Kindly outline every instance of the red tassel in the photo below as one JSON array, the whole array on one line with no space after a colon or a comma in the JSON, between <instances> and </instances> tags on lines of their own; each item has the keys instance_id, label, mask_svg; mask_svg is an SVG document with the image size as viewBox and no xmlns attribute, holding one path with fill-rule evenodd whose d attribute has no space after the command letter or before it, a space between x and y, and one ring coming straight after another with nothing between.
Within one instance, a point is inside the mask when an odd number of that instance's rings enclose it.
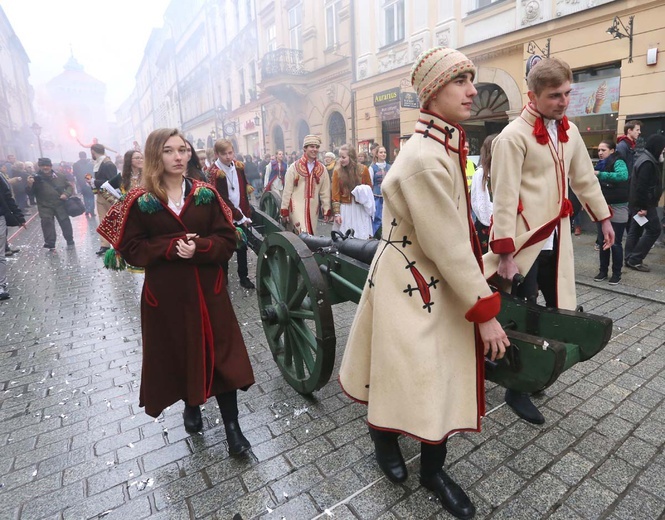
<instances>
[{"instance_id":1,"label":"red tassel","mask_svg":"<svg viewBox=\"0 0 665 520\"><path fill-rule=\"evenodd\" d=\"M565 218L573 215L574 211L573 206L571 202L567 197L563 201L561 210L560 214L561 218Z\"/></svg>"},{"instance_id":2,"label":"red tassel","mask_svg":"<svg viewBox=\"0 0 665 520\"><path fill-rule=\"evenodd\" d=\"M549 141L549 137L547 129L543 121L542 117L537 117L535 123L534 127L533 134L536 138L537 142L542 145L547 145Z\"/></svg>"},{"instance_id":3,"label":"red tassel","mask_svg":"<svg viewBox=\"0 0 665 520\"><path fill-rule=\"evenodd\" d=\"M561 121L557 122L557 130L558 140L564 143L568 142L569 138L567 132L570 127L567 116L564 116Z\"/></svg>"}]
</instances>

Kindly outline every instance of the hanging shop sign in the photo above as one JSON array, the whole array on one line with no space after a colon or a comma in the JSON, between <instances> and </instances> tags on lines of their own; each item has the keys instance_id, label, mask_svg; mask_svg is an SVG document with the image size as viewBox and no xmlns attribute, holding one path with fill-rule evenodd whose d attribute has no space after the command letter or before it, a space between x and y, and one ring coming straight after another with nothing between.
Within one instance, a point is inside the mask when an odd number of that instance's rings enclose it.
<instances>
[{"instance_id":1,"label":"hanging shop sign","mask_svg":"<svg viewBox=\"0 0 665 520\"><path fill-rule=\"evenodd\" d=\"M401 92L401 108L412 108L416 109L420 108L418 96L415 92Z\"/></svg>"}]
</instances>

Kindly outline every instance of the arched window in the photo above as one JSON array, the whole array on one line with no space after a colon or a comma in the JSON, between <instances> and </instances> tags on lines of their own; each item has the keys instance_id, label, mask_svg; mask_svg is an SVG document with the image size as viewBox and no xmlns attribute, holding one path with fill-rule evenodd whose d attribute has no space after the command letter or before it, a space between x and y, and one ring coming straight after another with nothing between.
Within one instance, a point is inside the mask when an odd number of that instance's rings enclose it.
<instances>
[{"instance_id":1,"label":"arched window","mask_svg":"<svg viewBox=\"0 0 665 520\"><path fill-rule=\"evenodd\" d=\"M282 127L278 125L273 128L273 148L272 152L274 153L278 150L284 150L284 137Z\"/></svg>"},{"instance_id":2,"label":"arched window","mask_svg":"<svg viewBox=\"0 0 665 520\"><path fill-rule=\"evenodd\" d=\"M300 120L298 124L298 130L297 134L298 136L297 147L301 147L305 137L310 134L310 129L308 124L305 120Z\"/></svg>"},{"instance_id":3,"label":"arched window","mask_svg":"<svg viewBox=\"0 0 665 520\"><path fill-rule=\"evenodd\" d=\"M336 111L330 115L328 122L328 132L329 136L330 150L334 150L346 143L346 126L343 115Z\"/></svg>"}]
</instances>

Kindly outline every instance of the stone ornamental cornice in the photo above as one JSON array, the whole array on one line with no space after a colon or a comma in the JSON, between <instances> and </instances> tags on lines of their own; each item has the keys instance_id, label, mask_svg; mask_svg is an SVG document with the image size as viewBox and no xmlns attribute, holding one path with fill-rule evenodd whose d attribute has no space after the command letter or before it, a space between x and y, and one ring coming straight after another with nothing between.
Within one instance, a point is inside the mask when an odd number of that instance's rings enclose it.
<instances>
[{"instance_id":1,"label":"stone ornamental cornice","mask_svg":"<svg viewBox=\"0 0 665 520\"><path fill-rule=\"evenodd\" d=\"M505 55L511 54L517 51L523 51L526 42L520 42L506 47L495 50L474 52L465 50L463 48L459 49L468 56L474 63L481 62Z\"/></svg>"}]
</instances>

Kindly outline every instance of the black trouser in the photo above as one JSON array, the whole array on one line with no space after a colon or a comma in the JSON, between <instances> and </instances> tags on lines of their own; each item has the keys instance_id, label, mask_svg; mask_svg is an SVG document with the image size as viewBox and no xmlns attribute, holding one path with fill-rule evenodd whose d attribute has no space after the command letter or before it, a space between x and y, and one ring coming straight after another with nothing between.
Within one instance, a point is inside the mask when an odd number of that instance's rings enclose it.
<instances>
[{"instance_id":1,"label":"black trouser","mask_svg":"<svg viewBox=\"0 0 665 520\"><path fill-rule=\"evenodd\" d=\"M236 256L238 268L238 275L241 280L248 278L247 248L245 247L240 249L236 249ZM223 262L223 269L225 273L227 281L228 283L228 262Z\"/></svg>"},{"instance_id":2,"label":"black trouser","mask_svg":"<svg viewBox=\"0 0 665 520\"><path fill-rule=\"evenodd\" d=\"M56 239L55 219L57 219L63 235L67 243L73 242L73 231L71 221L68 215L65 214L64 207L62 212L56 212L56 216L48 216L46 217L40 216L45 245L51 247L55 247Z\"/></svg>"},{"instance_id":3,"label":"black trouser","mask_svg":"<svg viewBox=\"0 0 665 520\"><path fill-rule=\"evenodd\" d=\"M557 273L556 271L558 242L555 236L554 250L544 250L540 252L536 260L524 278L523 283L516 289L516 295L527 299L535 303L537 300L539 289L543 294L547 307L556 307L557 297L556 291Z\"/></svg>"},{"instance_id":4,"label":"black trouser","mask_svg":"<svg viewBox=\"0 0 665 520\"><path fill-rule=\"evenodd\" d=\"M633 218L637 211L631 210L630 214L628 232L625 247L625 259L629 264L636 265L641 264L659 237L661 232L661 224L658 218L657 207L647 209L646 217L649 221L641 227Z\"/></svg>"},{"instance_id":5,"label":"black trouser","mask_svg":"<svg viewBox=\"0 0 665 520\"><path fill-rule=\"evenodd\" d=\"M624 254L622 243L623 235L627 224L623 222L610 222L615 232L615 240L610 249L604 250L602 247L604 240L601 229L601 223L597 223L599 232L599 246L600 272L607 274L609 269L610 261L610 255L612 260L612 270L613 274L620 276L622 271Z\"/></svg>"},{"instance_id":6,"label":"black trouser","mask_svg":"<svg viewBox=\"0 0 665 520\"><path fill-rule=\"evenodd\" d=\"M217 395L216 399L218 403L224 424L232 421L237 421L238 417L237 392L236 389L231 391L222 393Z\"/></svg>"}]
</instances>

